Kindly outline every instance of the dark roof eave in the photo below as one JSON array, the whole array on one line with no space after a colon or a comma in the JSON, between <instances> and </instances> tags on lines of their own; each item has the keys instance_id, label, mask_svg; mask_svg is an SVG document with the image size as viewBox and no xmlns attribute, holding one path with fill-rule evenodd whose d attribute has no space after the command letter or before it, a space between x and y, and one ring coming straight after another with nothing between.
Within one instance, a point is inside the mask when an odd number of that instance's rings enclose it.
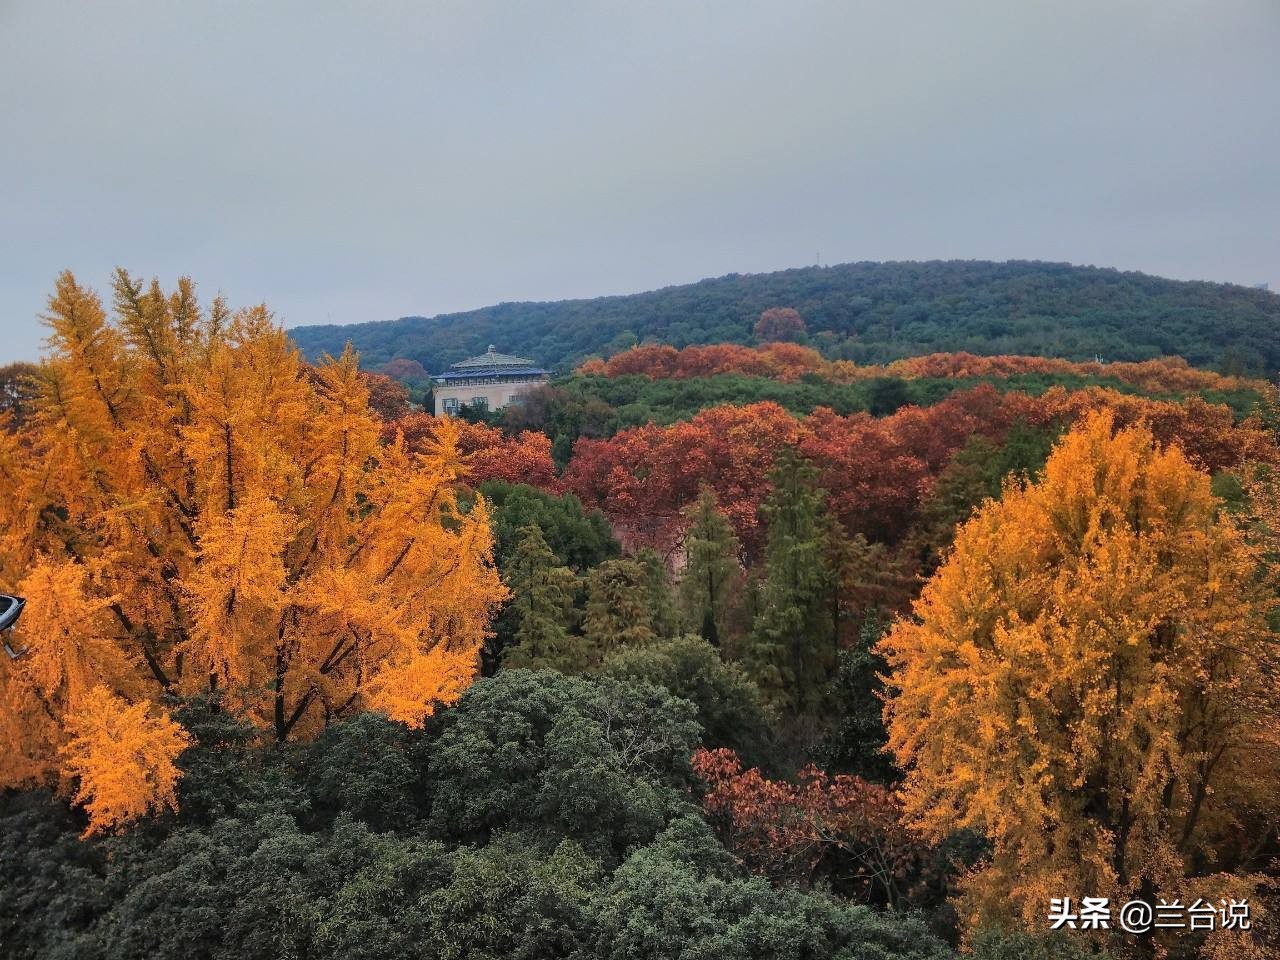
<instances>
[{"instance_id":1,"label":"dark roof eave","mask_svg":"<svg viewBox=\"0 0 1280 960\"><path fill-rule=\"evenodd\" d=\"M479 379L491 379L496 377L515 378L525 379L550 376L550 371L539 368L522 369L496 368L459 371L450 371L434 375L433 379L439 381Z\"/></svg>"}]
</instances>

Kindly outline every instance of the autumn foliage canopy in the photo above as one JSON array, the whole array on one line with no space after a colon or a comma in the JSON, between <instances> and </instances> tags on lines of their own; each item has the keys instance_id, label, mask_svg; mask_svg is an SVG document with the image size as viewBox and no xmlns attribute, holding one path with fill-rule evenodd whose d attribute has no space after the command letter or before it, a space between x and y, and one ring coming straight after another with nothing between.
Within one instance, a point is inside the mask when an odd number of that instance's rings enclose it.
<instances>
[{"instance_id":1,"label":"autumn foliage canopy","mask_svg":"<svg viewBox=\"0 0 1280 960\"><path fill-rule=\"evenodd\" d=\"M588 360L577 369L583 375L614 377L639 375L654 379L688 379L726 374L794 381L807 374L839 384L885 377L908 379L979 379L998 380L1027 375L1056 375L1109 378L1146 392L1167 393L1236 389L1245 385L1267 391L1266 383L1195 368L1179 357L1164 357L1143 361L1103 363L1096 361L1083 362L1047 357L1015 355L976 355L968 352L938 353L900 359L884 365L871 364L859 365L846 360L827 360L815 349L788 342L769 342L753 347L736 344L691 345L678 349L669 345L649 344L636 346L607 358Z\"/></svg>"},{"instance_id":2,"label":"autumn foliage canopy","mask_svg":"<svg viewBox=\"0 0 1280 960\"><path fill-rule=\"evenodd\" d=\"M61 775L74 778L97 831L174 802L175 759L187 737L166 713L174 698L213 690L279 740L308 735L355 710L374 709L413 726L461 693L474 674L492 610L505 594L491 563L491 532L483 498L463 512L454 493L463 469L458 430L444 423L412 451L397 439L379 443L380 424L353 353L309 369L263 306L233 312L219 299L203 310L185 279L170 293L119 272L114 285L115 321L109 320L98 296L64 273L49 301L50 355L41 370L37 408L19 431L0 431L0 583L30 600L12 643L17 657L0 659L0 784L12 785Z\"/></svg>"},{"instance_id":3,"label":"autumn foliage canopy","mask_svg":"<svg viewBox=\"0 0 1280 960\"><path fill-rule=\"evenodd\" d=\"M728 847L755 871L772 878L808 885L820 879L837 882L860 900L899 908L920 903L930 882L939 878L928 876L935 858L931 845L911 833L903 824L901 805L892 788L849 775L831 776L811 764L799 771L794 781L769 779L756 768L746 769L732 749L700 750L693 756L693 768L704 789L703 808L720 825Z\"/></svg>"},{"instance_id":4,"label":"autumn foliage canopy","mask_svg":"<svg viewBox=\"0 0 1280 960\"><path fill-rule=\"evenodd\" d=\"M1036 427L1066 427L1093 410L1110 409L1118 424L1146 423L1160 442L1178 442L1196 467L1214 472L1252 461L1275 462L1278 450L1266 429L1255 418L1234 424L1230 409L1193 397L1181 402L1148 399L1099 388L1071 391L1055 387L1038 398L1022 393L1000 393L988 384L955 393L931 407L907 407L880 419L861 412L844 417L822 407L801 419L772 402L707 408L686 421L666 426L651 424L625 430L608 439L579 439L563 479L565 487L636 533L637 539L665 548L679 535L680 512L696 500L703 485L713 488L721 509L749 548L760 544L759 507L768 493L768 476L781 449L791 446L816 465L829 507L847 532L891 543L902 536L942 470L971 437L980 436L1000 442L1016 422Z\"/></svg>"},{"instance_id":5,"label":"autumn foliage canopy","mask_svg":"<svg viewBox=\"0 0 1280 960\"><path fill-rule=\"evenodd\" d=\"M559 481L552 455L552 442L544 433L524 430L515 436L506 436L501 429L478 423L470 423L450 417L437 417L421 412L408 412L385 422L382 427L383 441L392 442L401 436L408 451L416 453L431 449L437 445L442 431L457 437L456 446L465 464L467 481L476 485L486 481L528 484L550 492L558 491Z\"/></svg>"}]
</instances>

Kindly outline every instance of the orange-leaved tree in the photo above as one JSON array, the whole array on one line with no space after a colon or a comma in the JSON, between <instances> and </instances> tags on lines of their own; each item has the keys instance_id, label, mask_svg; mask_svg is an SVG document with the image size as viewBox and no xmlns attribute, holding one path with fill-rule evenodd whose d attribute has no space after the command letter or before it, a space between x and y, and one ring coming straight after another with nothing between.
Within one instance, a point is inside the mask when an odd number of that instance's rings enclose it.
<instances>
[{"instance_id":1,"label":"orange-leaved tree","mask_svg":"<svg viewBox=\"0 0 1280 960\"><path fill-rule=\"evenodd\" d=\"M492 611L504 594L491 560L491 534L484 500L461 510L454 491L462 469L456 430L442 423L430 444L412 454L398 441L379 443L379 423L352 351L311 371L263 306L231 312L219 298L203 311L185 278L171 293L117 272L114 322L96 296L65 272L49 302L50 354L40 370L41 395L24 428L0 433L0 586L28 596L28 606L0 666L0 785L74 774L96 830L173 802L174 758L187 739L166 717L166 706L180 697L213 690L279 740L306 735L356 710L373 709L413 725L458 695L474 675Z\"/></svg>"},{"instance_id":2,"label":"orange-leaved tree","mask_svg":"<svg viewBox=\"0 0 1280 960\"><path fill-rule=\"evenodd\" d=\"M389 440L400 434L410 453L430 448L439 443L438 432L442 427L457 435L456 443L466 465L468 481L476 485L490 480L528 484L550 492L558 492L559 481L552 455L552 442L545 434L535 431L522 431L514 436L508 436L500 429L483 424L466 422L449 416L437 417L421 412L413 412L388 420L382 426L382 438Z\"/></svg>"},{"instance_id":3,"label":"orange-leaved tree","mask_svg":"<svg viewBox=\"0 0 1280 960\"><path fill-rule=\"evenodd\" d=\"M759 341L787 341L803 338L806 328L804 321L798 311L789 307L775 307L763 311L753 328L753 334Z\"/></svg>"},{"instance_id":4,"label":"orange-leaved tree","mask_svg":"<svg viewBox=\"0 0 1280 960\"><path fill-rule=\"evenodd\" d=\"M857 900L896 908L925 905L946 882L944 862L936 850L902 826L900 805L891 788L844 774L832 776L810 764L797 772L796 782L768 779L756 768L745 770L735 751L699 749L692 758L693 771L704 787L702 804L728 846L750 869L778 881L809 885L820 878Z\"/></svg>"},{"instance_id":5,"label":"orange-leaved tree","mask_svg":"<svg viewBox=\"0 0 1280 960\"><path fill-rule=\"evenodd\" d=\"M971 920L1021 920L1041 927L1051 897L1191 897L1205 888L1236 891L1241 878L1219 873L1250 868L1243 838L1262 819L1273 815L1277 793L1277 657L1258 574L1259 552L1221 511L1207 476L1174 445L1161 447L1142 423L1117 430L1109 412L1090 413L1056 445L1039 484L1009 486L959 530L952 553L915 602L914 618L899 621L878 648L892 668L886 714L891 748L907 774L902 793L907 818L934 839L965 826L985 832L993 847L991 861L971 880L966 897Z\"/></svg>"}]
</instances>

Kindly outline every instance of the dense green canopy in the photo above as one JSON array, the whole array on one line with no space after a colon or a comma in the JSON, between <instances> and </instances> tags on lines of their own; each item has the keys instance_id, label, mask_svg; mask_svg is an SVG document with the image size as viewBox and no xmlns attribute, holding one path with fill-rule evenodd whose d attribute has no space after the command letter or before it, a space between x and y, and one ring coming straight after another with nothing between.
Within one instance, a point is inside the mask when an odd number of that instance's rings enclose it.
<instances>
[{"instance_id":1,"label":"dense green canopy","mask_svg":"<svg viewBox=\"0 0 1280 960\"><path fill-rule=\"evenodd\" d=\"M68 806L41 792L0 794L0 953L12 960L329 960L467 960L637 958L948 960L953 954L916 916L887 916L816 893L777 888L744 872L704 823L690 794L689 754L700 739L693 706L648 683L574 678L551 672L512 670L479 682L422 732L370 715L337 725L310 746L261 748L213 701L191 704L186 718L201 739L184 757L181 811L119 837L82 841ZM234 809L223 804L230 789L239 795Z\"/></svg>"},{"instance_id":2,"label":"dense green canopy","mask_svg":"<svg viewBox=\"0 0 1280 960\"><path fill-rule=\"evenodd\" d=\"M758 274L736 274L640 294L542 303L509 303L434 318L412 317L347 326L306 326L291 332L308 357L339 353L349 339L374 369L396 357L417 361L432 373L484 350L488 343L563 370L589 355L611 353L644 339L683 345L753 341L752 329L764 310L778 306L797 308L807 326L810 343L831 354L867 363L941 351L1057 356L1072 359L1140 360L1167 354L1181 355L1196 366L1218 365L1231 372L1264 373L1280 369L1280 340L1273 335L1280 318L1280 297L1264 291L1224 284L1175 281L1132 272L1041 262L930 261L926 262L855 263Z\"/></svg>"}]
</instances>

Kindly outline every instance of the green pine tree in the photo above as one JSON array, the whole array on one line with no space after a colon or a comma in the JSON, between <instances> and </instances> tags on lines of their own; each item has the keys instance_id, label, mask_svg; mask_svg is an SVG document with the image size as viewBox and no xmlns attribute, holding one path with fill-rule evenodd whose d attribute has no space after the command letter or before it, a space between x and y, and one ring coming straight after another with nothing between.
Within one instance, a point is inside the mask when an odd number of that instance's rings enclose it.
<instances>
[{"instance_id":1,"label":"green pine tree","mask_svg":"<svg viewBox=\"0 0 1280 960\"><path fill-rule=\"evenodd\" d=\"M678 590L679 607L688 627L713 645L719 647L727 629L742 574L738 558L739 543L727 519L719 512L714 492L708 487L704 487L697 501L686 510L687 525L684 541L686 560Z\"/></svg>"},{"instance_id":2,"label":"green pine tree","mask_svg":"<svg viewBox=\"0 0 1280 960\"><path fill-rule=\"evenodd\" d=\"M767 524L764 583L761 592L759 609L746 642L744 659L747 670L775 705L795 714L814 713L821 705L824 689L834 667L837 643L834 599L839 585L829 563L832 526L824 509L822 491L815 485L816 470L791 450L785 450L771 473L773 488L762 507Z\"/></svg>"},{"instance_id":3,"label":"green pine tree","mask_svg":"<svg viewBox=\"0 0 1280 960\"><path fill-rule=\"evenodd\" d=\"M841 650L827 691L829 727L816 751L816 759L827 772L853 774L877 782L894 782L900 775L885 748L887 736L883 721L883 676L888 673L887 662L873 650L887 628L886 621L871 615L863 622L858 638L849 648Z\"/></svg>"},{"instance_id":4,"label":"green pine tree","mask_svg":"<svg viewBox=\"0 0 1280 960\"><path fill-rule=\"evenodd\" d=\"M618 648L649 643L657 637L654 623L650 573L641 562L631 559L615 559L604 562L591 570L587 579L587 600L583 626L584 635L593 659L599 661Z\"/></svg>"},{"instance_id":5,"label":"green pine tree","mask_svg":"<svg viewBox=\"0 0 1280 960\"><path fill-rule=\"evenodd\" d=\"M668 566L664 558L653 548L644 548L637 553L635 558L645 572L646 591L653 631L661 639L671 639L681 634L681 618L672 595Z\"/></svg>"},{"instance_id":6,"label":"green pine tree","mask_svg":"<svg viewBox=\"0 0 1280 960\"><path fill-rule=\"evenodd\" d=\"M571 634L577 578L569 568L561 565L536 524L523 527L506 574L506 583L512 594L506 615L514 622L511 643L503 652L503 666L510 667L549 668L569 672L580 670L586 665L587 656L583 638Z\"/></svg>"}]
</instances>

